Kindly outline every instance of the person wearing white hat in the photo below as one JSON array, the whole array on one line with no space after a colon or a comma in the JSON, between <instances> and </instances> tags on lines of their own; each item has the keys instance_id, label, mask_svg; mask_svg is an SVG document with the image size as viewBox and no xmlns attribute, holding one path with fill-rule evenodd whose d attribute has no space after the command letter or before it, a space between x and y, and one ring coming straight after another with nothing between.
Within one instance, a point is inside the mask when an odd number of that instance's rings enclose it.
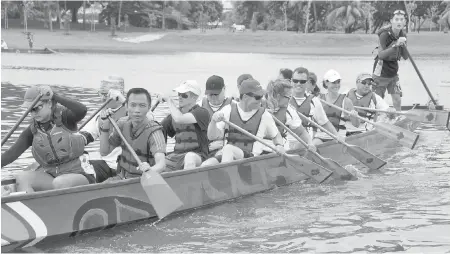
<instances>
[{"instance_id":1,"label":"person wearing white hat","mask_svg":"<svg viewBox=\"0 0 450 254\"><path fill-rule=\"evenodd\" d=\"M320 94L320 99L352 112L354 115L350 115L342 112L327 105L323 105L324 110L329 120L332 124L341 138L345 139L346 135L346 123L350 122L356 127L360 126L359 119L354 116L357 114L353 107L352 101L343 94L339 93L341 85L341 77L339 73L333 69L329 69L325 74L323 78L323 86L328 92L324 94ZM318 145L323 143L327 141L334 140L329 135L325 133L318 129L313 141L314 145Z\"/></svg>"},{"instance_id":2,"label":"person wearing white hat","mask_svg":"<svg viewBox=\"0 0 450 254\"><path fill-rule=\"evenodd\" d=\"M209 150L208 145L207 130L210 118L208 110L196 104L201 92L200 85L194 80L186 80L173 90L178 93L179 104L177 107L172 98L163 98L163 100L168 102L170 114L161 122L166 136L175 137L175 142L174 151L166 156L166 170L169 171L194 168L200 166L202 162L208 156Z\"/></svg>"}]
</instances>

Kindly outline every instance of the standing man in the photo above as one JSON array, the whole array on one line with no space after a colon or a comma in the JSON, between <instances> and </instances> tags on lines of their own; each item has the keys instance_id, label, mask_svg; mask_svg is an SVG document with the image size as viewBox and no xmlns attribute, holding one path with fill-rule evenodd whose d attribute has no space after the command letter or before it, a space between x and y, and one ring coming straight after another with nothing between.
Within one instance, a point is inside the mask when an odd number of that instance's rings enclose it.
<instances>
[{"instance_id":1,"label":"standing man","mask_svg":"<svg viewBox=\"0 0 450 254\"><path fill-rule=\"evenodd\" d=\"M399 80L398 71L399 68L398 63L401 57L406 60L408 57L406 50L404 48L406 45L406 34L402 31L406 23L405 17L406 13L402 10L397 10L392 13L392 15L389 26L381 28L378 34L379 38L378 53L375 59L373 70L373 77L376 84L374 91L384 99L386 89L391 95L394 107L397 111L401 111L401 102L402 92Z\"/></svg>"},{"instance_id":2,"label":"standing man","mask_svg":"<svg viewBox=\"0 0 450 254\"><path fill-rule=\"evenodd\" d=\"M370 73L362 73L357 76L356 83L356 88L357 89L353 88L348 92L347 96L352 102L354 106L365 107L375 109L385 110L392 111L396 110L388 107L390 106L378 95L372 91L371 87L374 83L374 79ZM347 130L347 136L358 134L364 132L373 128L371 124L361 121L359 127L356 127L352 124L346 123ZM356 109L358 115L372 121L377 121L377 113L358 109Z\"/></svg>"},{"instance_id":3,"label":"standing man","mask_svg":"<svg viewBox=\"0 0 450 254\"><path fill-rule=\"evenodd\" d=\"M206 82L206 86L205 93L206 95L201 102L202 107L208 110L210 117L216 112L232 102L232 98L230 97L226 98L225 93L225 88L224 79L219 76L214 75L210 77ZM224 139L220 138L215 140L209 140L209 157L213 156L215 153L223 147Z\"/></svg>"},{"instance_id":4,"label":"standing man","mask_svg":"<svg viewBox=\"0 0 450 254\"><path fill-rule=\"evenodd\" d=\"M173 90L178 93L179 104L178 108L172 98L163 98L168 102L170 114L161 123L167 136L171 137L175 137L175 143L174 152L167 155L166 160L167 170L170 171L185 169L191 169L200 166L202 162L208 155L208 144L207 131L210 118L208 110L198 105L197 101L201 93L201 89L195 80L187 80Z\"/></svg>"}]
</instances>

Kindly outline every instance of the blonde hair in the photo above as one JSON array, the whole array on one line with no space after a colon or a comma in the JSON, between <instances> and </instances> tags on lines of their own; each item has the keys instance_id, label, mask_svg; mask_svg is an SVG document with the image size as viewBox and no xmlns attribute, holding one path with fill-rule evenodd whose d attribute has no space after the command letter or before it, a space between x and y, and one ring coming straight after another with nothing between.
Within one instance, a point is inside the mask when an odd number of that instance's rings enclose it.
<instances>
[{"instance_id":1,"label":"blonde hair","mask_svg":"<svg viewBox=\"0 0 450 254\"><path fill-rule=\"evenodd\" d=\"M286 94L286 89L292 89L293 87L291 83L288 79L275 79L277 80L272 80L268 82L267 89L267 100L268 108L273 111L277 111L279 110L279 106L277 98L277 95L286 95L290 96L291 94Z\"/></svg>"}]
</instances>

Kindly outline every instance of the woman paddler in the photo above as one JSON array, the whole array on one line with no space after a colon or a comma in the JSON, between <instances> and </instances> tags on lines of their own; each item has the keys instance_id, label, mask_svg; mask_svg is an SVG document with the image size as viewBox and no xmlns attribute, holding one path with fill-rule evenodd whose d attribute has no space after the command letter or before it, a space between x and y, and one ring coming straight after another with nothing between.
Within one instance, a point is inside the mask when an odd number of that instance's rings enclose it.
<instances>
[{"instance_id":1,"label":"woman paddler","mask_svg":"<svg viewBox=\"0 0 450 254\"><path fill-rule=\"evenodd\" d=\"M337 109L335 109L323 103L323 107L326 114L329 120L332 124L336 130L340 138L345 139L347 131L346 128L346 122L350 121L355 127L359 127L359 120L360 119L356 118L357 112L353 107L352 101L344 94L339 93L341 85L341 77L339 73L335 70L331 69L325 73L323 80L323 87L327 89L327 93L319 95L320 99L329 103L345 109L352 112L354 115L349 115ZM324 142L329 141L334 139L328 135L318 129L314 137L313 142L316 145L322 144Z\"/></svg>"},{"instance_id":2,"label":"woman paddler","mask_svg":"<svg viewBox=\"0 0 450 254\"><path fill-rule=\"evenodd\" d=\"M84 118L87 112L86 106L75 100L69 99L54 93L49 86L33 86L26 91L23 106L28 108L39 94L43 95L38 103L30 111L32 119L31 123L20 135L16 143L9 148L1 157L1 168L13 162L25 151L31 146L33 156L40 166L36 171L22 171L16 177L17 191L23 191L30 192L64 188L95 183L95 178L92 168L83 169L80 158L83 154L86 142L85 136L75 132L77 129L77 123Z\"/></svg>"}]
</instances>

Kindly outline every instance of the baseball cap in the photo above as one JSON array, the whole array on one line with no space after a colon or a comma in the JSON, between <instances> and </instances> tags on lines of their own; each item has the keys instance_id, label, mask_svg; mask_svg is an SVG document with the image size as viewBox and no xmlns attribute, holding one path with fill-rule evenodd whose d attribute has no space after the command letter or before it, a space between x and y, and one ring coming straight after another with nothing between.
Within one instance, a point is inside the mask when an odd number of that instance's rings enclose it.
<instances>
[{"instance_id":1,"label":"baseball cap","mask_svg":"<svg viewBox=\"0 0 450 254\"><path fill-rule=\"evenodd\" d=\"M225 85L224 83L224 79L222 77L215 75L213 75L207 79L206 84L205 94L210 94L212 93L217 94L221 92Z\"/></svg>"},{"instance_id":2,"label":"baseball cap","mask_svg":"<svg viewBox=\"0 0 450 254\"><path fill-rule=\"evenodd\" d=\"M197 81L193 80L187 80L183 82L179 85L179 86L172 90L179 93L182 93L191 92L199 96L201 94L201 90L199 85L198 85Z\"/></svg>"},{"instance_id":3,"label":"baseball cap","mask_svg":"<svg viewBox=\"0 0 450 254\"><path fill-rule=\"evenodd\" d=\"M373 79L372 74L365 72L364 73L360 73L357 77L356 81L359 82L357 81L362 81L368 79L372 79L373 82Z\"/></svg>"},{"instance_id":4,"label":"baseball cap","mask_svg":"<svg viewBox=\"0 0 450 254\"><path fill-rule=\"evenodd\" d=\"M39 88L37 86L33 86L33 87L28 88L24 96L24 101L22 105L22 107L23 107L27 108L31 106L36 97L38 97L40 94Z\"/></svg>"},{"instance_id":5,"label":"baseball cap","mask_svg":"<svg viewBox=\"0 0 450 254\"><path fill-rule=\"evenodd\" d=\"M110 89L114 89L119 91L122 93L124 93L124 80L123 78L119 76L112 75L105 78L101 81L100 90L99 88L100 93L108 93Z\"/></svg>"},{"instance_id":6,"label":"baseball cap","mask_svg":"<svg viewBox=\"0 0 450 254\"><path fill-rule=\"evenodd\" d=\"M261 95L261 96L265 94L265 92L259 82L253 79L246 79L248 80L244 80L239 87L239 93L242 94L252 93L256 95Z\"/></svg>"},{"instance_id":7,"label":"baseball cap","mask_svg":"<svg viewBox=\"0 0 450 254\"><path fill-rule=\"evenodd\" d=\"M335 70L333 69L331 69L327 71L324 76L323 79L325 81L333 82L339 79L341 79L341 77L339 73Z\"/></svg>"},{"instance_id":8,"label":"baseball cap","mask_svg":"<svg viewBox=\"0 0 450 254\"><path fill-rule=\"evenodd\" d=\"M237 80L237 86L239 87L243 81L249 79L253 79L252 75L248 74L243 74L239 76Z\"/></svg>"}]
</instances>

